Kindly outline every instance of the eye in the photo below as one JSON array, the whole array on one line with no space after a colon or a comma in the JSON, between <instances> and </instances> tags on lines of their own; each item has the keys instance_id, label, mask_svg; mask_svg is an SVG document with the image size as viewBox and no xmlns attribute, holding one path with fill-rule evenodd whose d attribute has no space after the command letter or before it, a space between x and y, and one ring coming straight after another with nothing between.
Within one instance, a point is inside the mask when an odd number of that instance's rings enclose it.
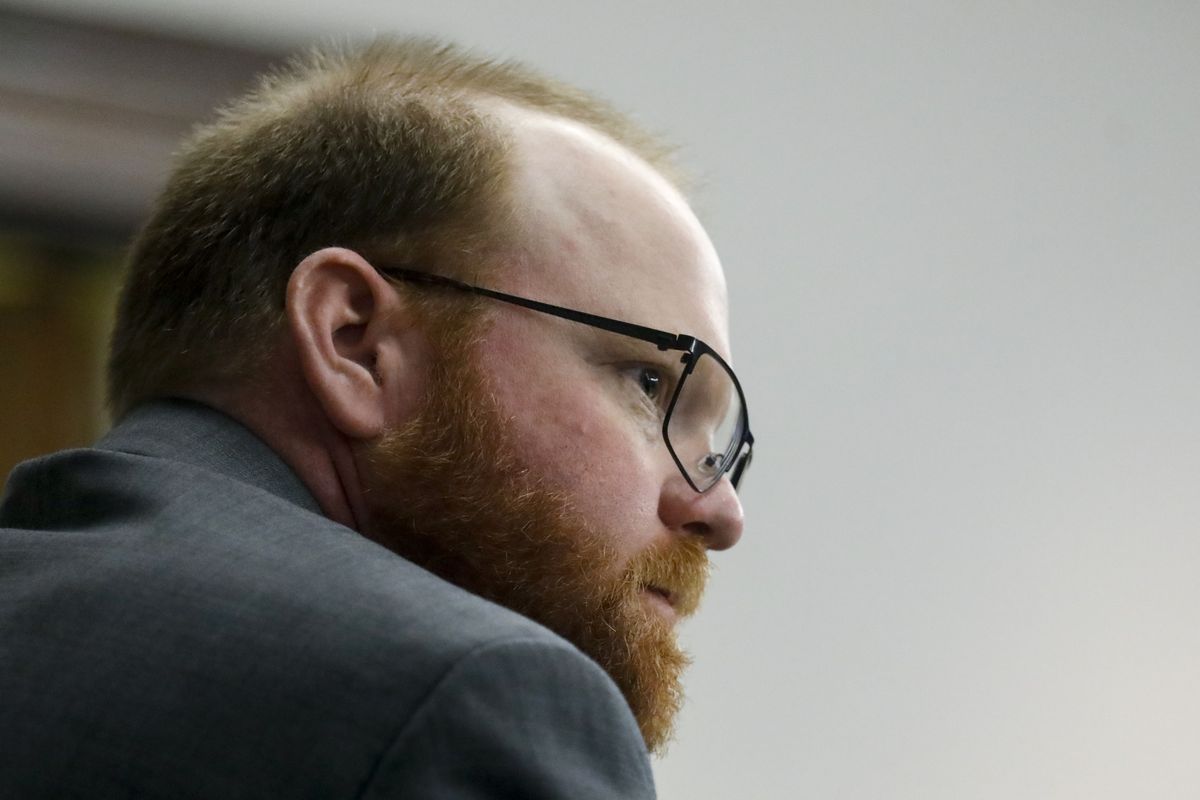
<instances>
[{"instance_id":1,"label":"eye","mask_svg":"<svg viewBox=\"0 0 1200 800\"><path fill-rule=\"evenodd\" d=\"M649 399L658 401L664 390L665 380L661 371L655 367L647 366L640 366L636 372L636 379L641 390Z\"/></svg>"},{"instance_id":2,"label":"eye","mask_svg":"<svg viewBox=\"0 0 1200 800\"><path fill-rule=\"evenodd\" d=\"M670 400L674 385L674 377L668 368L651 363L639 362L624 365L621 369L622 379L636 406L659 421L665 415L666 407Z\"/></svg>"}]
</instances>

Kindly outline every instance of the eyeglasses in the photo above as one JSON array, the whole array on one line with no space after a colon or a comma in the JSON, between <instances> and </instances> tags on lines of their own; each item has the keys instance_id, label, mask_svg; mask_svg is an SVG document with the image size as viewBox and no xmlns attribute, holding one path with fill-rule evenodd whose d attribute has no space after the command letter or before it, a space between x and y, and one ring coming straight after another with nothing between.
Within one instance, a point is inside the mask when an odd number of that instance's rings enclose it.
<instances>
[{"instance_id":1,"label":"eyeglasses","mask_svg":"<svg viewBox=\"0 0 1200 800\"><path fill-rule=\"evenodd\" d=\"M374 265L381 274L403 282L445 287L511 304L649 343L661 351L680 351L682 369L677 373L647 366L637 375L646 401L654 403L658 413L662 413L662 435L669 452L690 486L699 494L710 490L727 472L735 491L751 460L754 438L750 430L744 393L733 371L721 356L703 341L692 336L672 333L479 287L446 277L403 268Z\"/></svg>"}]
</instances>

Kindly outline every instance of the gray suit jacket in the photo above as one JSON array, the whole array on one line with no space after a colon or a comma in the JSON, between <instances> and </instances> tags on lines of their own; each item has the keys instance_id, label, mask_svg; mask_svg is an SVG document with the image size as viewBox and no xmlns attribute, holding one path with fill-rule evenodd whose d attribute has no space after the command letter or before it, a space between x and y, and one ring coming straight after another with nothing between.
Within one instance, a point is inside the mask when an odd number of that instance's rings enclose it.
<instances>
[{"instance_id":1,"label":"gray suit jacket","mask_svg":"<svg viewBox=\"0 0 1200 800\"><path fill-rule=\"evenodd\" d=\"M0 507L0 797L117 798L638 798L654 796L648 757L627 704L606 674L570 644L524 617L465 592L321 515L302 483L267 446L231 419L201 405L170 401L142 407L93 448L67 451L26 463L13 472Z\"/></svg>"}]
</instances>

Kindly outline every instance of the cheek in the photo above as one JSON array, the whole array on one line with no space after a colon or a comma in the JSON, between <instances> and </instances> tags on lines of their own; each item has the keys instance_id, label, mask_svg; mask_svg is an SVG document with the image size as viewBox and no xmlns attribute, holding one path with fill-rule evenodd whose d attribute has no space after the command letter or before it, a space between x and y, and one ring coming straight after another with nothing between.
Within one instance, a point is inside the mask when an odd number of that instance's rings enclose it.
<instances>
[{"instance_id":1,"label":"cheek","mask_svg":"<svg viewBox=\"0 0 1200 800\"><path fill-rule=\"evenodd\" d=\"M639 539L652 533L657 504L650 448L652 444L625 419L598 378L595 369L570 352L552 352L546 344L518 356L506 347L505 357L491 359L489 370L500 407L511 420L521 460L552 486L568 493L577 509L590 523L622 539ZM570 367L548 367L567 363Z\"/></svg>"}]
</instances>

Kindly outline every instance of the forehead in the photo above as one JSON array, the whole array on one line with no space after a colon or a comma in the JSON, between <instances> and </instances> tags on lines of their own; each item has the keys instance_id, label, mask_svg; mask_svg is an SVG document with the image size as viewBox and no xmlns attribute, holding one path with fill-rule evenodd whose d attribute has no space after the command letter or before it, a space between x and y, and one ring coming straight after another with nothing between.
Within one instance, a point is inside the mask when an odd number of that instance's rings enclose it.
<instances>
[{"instance_id":1,"label":"forehead","mask_svg":"<svg viewBox=\"0 0 1200 800\"><path fill-rule=\"evenodd\" d=\"M500 114L512 134L510 199L515 232L514 243L502 278L510 288L548 301L657 328L698 336L728 358L726 287L720 261L709 238L679 191L644 161L609 138L585 126L542 113L506 108Z\"/></svg>"}]
</instances>

